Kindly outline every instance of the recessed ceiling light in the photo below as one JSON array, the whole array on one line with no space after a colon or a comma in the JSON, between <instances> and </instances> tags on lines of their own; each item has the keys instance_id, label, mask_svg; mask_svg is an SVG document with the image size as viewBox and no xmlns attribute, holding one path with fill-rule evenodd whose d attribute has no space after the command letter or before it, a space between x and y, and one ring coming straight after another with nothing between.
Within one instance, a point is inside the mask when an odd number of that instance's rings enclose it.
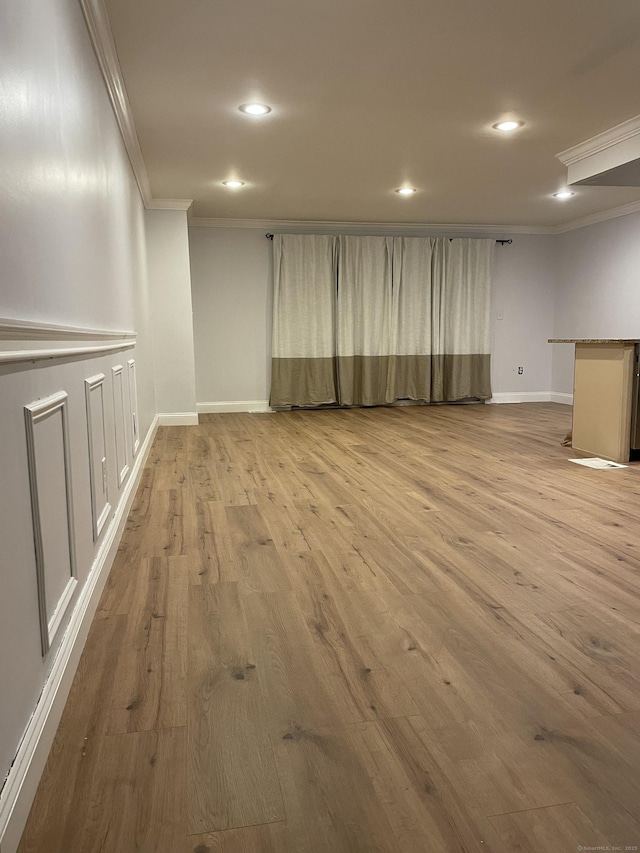
<instances>
[{"instance_id":1,"label":"recessed ceiling light","mask_svg":"<svg viewBox=\"0 0 640 853\"><path fill-rule=\"evenodd\" d=\"M246 114L253 116L260 116L265 115L271 112L271 107L267 106L269 105L254 103L244 104L239 107L239 110Z\"/></svg>"},{"instance_id":2,"label":"recessed ceiling light","mask_svg":"<svg viewBox=\"0 0 640 853\"><path fill-rule=\"evenodd\" d=\"M553 197L559 199L567 199L575 195L575 193L571 191L567 190L563 190L553 194Z\"/></svg>"},{"instance_id":3,"label":"recessed ceiling light","mask_svg":"<svg viewBox=\"0 0 640 853\"><path fill-rule=\"evenodd\" d=\"M227 181L222 181L223 185L229 188L239 188L243 186L244 186L244 182L236 180L229 180Z\"/></svg>"},{"instance_id":4,"label":"recessed ceiling light","mask_svg":"<svg viewBox=\"0 0 640 853\"><path fill-rule=\"evenodd\" d=\"M504 132L510 132L520 128L523 126L524 122L520 121L512 120L505 120L492 125L494 129Z\"/></svg>"},{"instance_id":5,"label":"recessed ceiling light","mask_svg":"<svg viewBox=\"0 0 640 853\"><path fill-rule=\"evenodd\" d=\"M411 195L417 192L416 188L410 187L403 187L395 190L396 193L403 195Z\"/></svg>"}]
</instances>

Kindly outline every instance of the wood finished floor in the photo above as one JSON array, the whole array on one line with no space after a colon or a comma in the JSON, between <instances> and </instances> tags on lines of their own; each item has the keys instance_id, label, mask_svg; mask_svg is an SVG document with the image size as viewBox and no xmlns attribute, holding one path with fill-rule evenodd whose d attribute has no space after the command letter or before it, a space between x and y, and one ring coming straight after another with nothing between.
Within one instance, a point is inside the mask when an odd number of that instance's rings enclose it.
<instances>
[{"instance_id":1,"label":"wood finished floor","mask_svg":"<svg viewBox=\"0 0 640 853\"><path fill-rule=\"evenodd\" d=\"M203 416L198 427L160 428L119 551L100 604L20 848L20 853L336 853L351 851L413 853L573 853L579 847L640 845L640 589L639 467L595 472L569 463L560 442L570 424L569 407L535 404Z\"/></svg>"}]
</instances>

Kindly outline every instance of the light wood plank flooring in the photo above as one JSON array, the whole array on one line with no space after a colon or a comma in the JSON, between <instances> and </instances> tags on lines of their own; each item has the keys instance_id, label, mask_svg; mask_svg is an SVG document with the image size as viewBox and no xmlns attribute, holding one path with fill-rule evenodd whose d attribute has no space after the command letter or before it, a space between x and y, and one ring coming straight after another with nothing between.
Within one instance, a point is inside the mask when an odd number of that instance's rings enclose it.
<instances>
[{"instance_id":1,"label":"light wood plank flooring","mask_svg":"<svg viewBox=\"0 0 640 853\"><path fill-rule=\"evenodd\" d=\"M160 428L101 602L25 832L19 853L340 853L350 851L409 853L566 853L599 845L640 846L640 467L596 472L569 463L560 442L570 424L570 408L550 404L386 409L204 416L199 427Z\"/></svg>"}]
</instances>

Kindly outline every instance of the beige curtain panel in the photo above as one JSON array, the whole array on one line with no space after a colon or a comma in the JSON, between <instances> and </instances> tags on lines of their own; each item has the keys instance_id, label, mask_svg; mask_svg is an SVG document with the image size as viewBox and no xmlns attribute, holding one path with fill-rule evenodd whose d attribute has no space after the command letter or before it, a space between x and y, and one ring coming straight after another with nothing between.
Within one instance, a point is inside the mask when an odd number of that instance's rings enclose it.
<instances>
[{"instance_id":1,"label":"beige curtain panel","mask_svg":"<svg viewBox=\"0 0 640 853\"><path fill-rule=\"evenodd\" d=\"M336 283L337 237L306 235L274 235L273 242L274 298L273 317L271 399L272 407L315 406L338 403L335 342L336 334Z\"/></svg>"},{"instance_id":2,"label":"beige curtain panel","mask_svg":"<svg viewBox=\"0 0 640 853\"><path fill-rule=\"evenodd\" d=\"M494 241L437 238L276 235L274 239L274 304L271 403L272 407L338 405L353 406L387 405L399 400L442 402L490 398L490 313L491 269Z\"/></svg>"},{"instance_id":3,"label":"beige curtain panel","mask_svg":"<svg viewBox=\"0 0 640 853\"><path fill-rule=\"evenodd\" d=\"M433 290L431 320L432 333L431 396L432 401L455 401L469 398L488 399L491 395L490 372L490 354L491 270L495 241L484 239L440 239L435 241L433 256Z\"/></svg>"},{"instance_id":4,"label":"beige curtain panel","mask_svg":"<svg viewBox=\"0 0 640 853\"><path fill-rule=\"evenodd\" d=\"M393 300L392 283L393 238L345 236L338 239L337 330L336 350L339 399L341 404L366 406L392 403L396 398L394 393L392 347Z\"/></svg>"},{"instance_id":5,"label":"beige curtain panel","mask_svg":"<svg viewBox=\"0 0 640 853\"><path fill-rule=\"evenodd\" d=\"M432 273L433 255L435 240L430 238L410 238L398 237L394 239L393 266L393 337L391 350L394 354L393 365L393 392L398 399L432 402L431 382L432 348L432 310L433 290Z\"/></svg>"}]
</instances>

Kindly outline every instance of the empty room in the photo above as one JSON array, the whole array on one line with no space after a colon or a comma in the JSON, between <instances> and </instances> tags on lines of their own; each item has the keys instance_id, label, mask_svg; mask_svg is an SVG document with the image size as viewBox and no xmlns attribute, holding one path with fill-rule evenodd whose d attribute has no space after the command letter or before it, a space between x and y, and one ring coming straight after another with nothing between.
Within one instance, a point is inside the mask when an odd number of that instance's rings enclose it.
<instances>
[{"instance_id":1,"label":"empty room","mask_svg":"<svg viewBox=\"0 0 640 853\"><path fill-rule=\"evenodd\" d=\"M3 0L0 23L0 853L561 853L640 850L640 106L640 5L634 0L485 0L329 0L314 4L301 0Z\"/></svg>"}]
</instances>

